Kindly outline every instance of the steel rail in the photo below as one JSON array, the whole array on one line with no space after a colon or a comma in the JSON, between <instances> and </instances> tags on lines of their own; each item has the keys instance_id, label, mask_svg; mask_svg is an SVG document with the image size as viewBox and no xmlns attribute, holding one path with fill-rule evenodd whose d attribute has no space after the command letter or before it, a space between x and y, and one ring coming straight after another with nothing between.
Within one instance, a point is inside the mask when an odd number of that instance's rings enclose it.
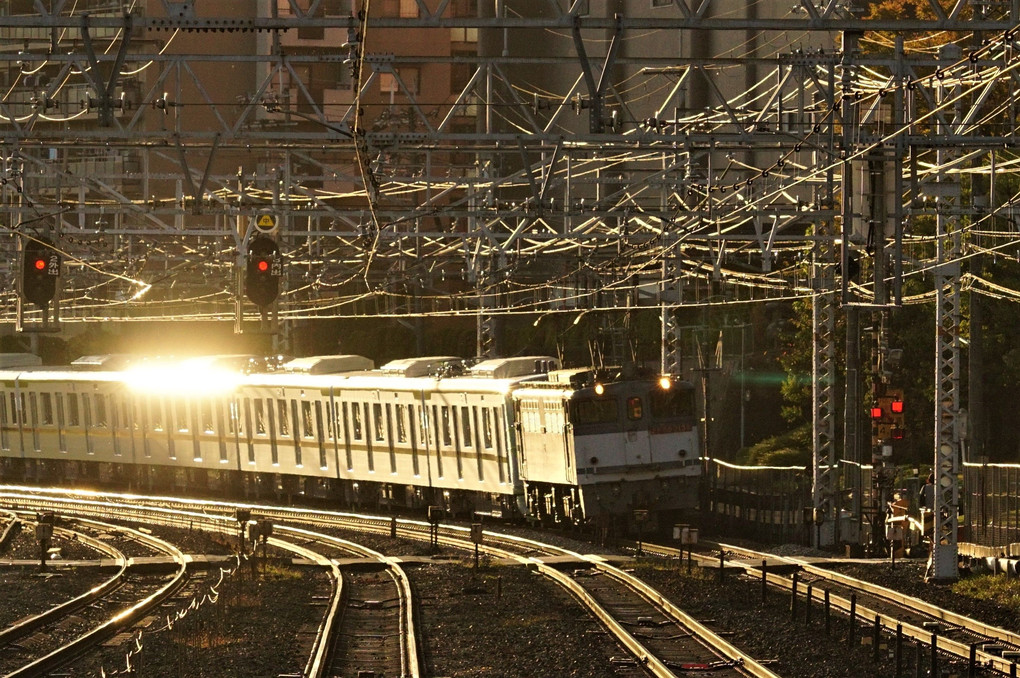
<instances>
[{"instance_id":1,"label":"steel rail","mask_svg":"<svg viewBox=\"0 0 1020 678\"><path fill-rule=\"evenodd\" d=\"M947 624L1015 646L1020 646L1020 637L1013 633L943 609L912 597L844 575L823 570L800 559L761 552L733 545L719 544L722 549L747 558L779 560L795 565L831 581L867 592L873 596L940 620ZM933 634L931 630L904 621L894 616L876 611L838 595L829 594L829 605L848 616L853 606L856 615L865 621L877 621L885 631L900 630L903 636L930 646ZM974 645L975 664L1009 675L1013 662L982 648L983 642ZM972 644L960 642L945 635L937 635L937 650L965 661L970 661ZM794 594L792 578L774 573L766 573L767 584ZM723 559L723 565L742 569L760 579L760 565L746 561ZM678 549L644 543L643 548L649 552L669 556L681 553ZM796 595L807 595L809 585L797 581ZM717 557L708 557L702 554L692 554L695 558L707 562L719 562ZM810 603L820 602L812 591Z\"/></svg>"},{"instance_id":2,"label":"steel rail","mask_svg":"<svg viewBox=\"0 0 1020 678\"><path fill-rule=\"evenodd\" d=\"M119 568L109 579L80 595L33 616L28 617L5 629L0 632L0 646L12 643L31 634L38 629L99 599L122 584L128 565L128 559L125 554L109 544L84 534L61 528L54 528L55 532L75 535L78 540L109 556Z\"/></svg>"},{"instance_id":3,"label":"steel rail","mask_svg":"<svg viewBox=\"0 0 1020 678\"><path fill-rule=\"evenodd\" d=\"M317 552L292 542L271 536L267 541L272 546L290 551L315 563L329 572L331 580L331 598L327 612L317 630L312 652L301 676L307 678L321 678L328 667L327 659L330 641L340 606L343 582L338 565L329 558ZM274 531L286 528L274 526Z\"/></svg>"},{"instance_id":4,"label":"steel rail","mask_svg":"<svg viewBox=\"0 0 1020 678\"><path fill-rule=\"evenodd\" d=\"M17 515L14 511L3 510L2 513L7 515L9 521L5 528L0 536L0 551L2 551L20 528L20 522Z\"/></svg>"},{"instance_id":5,"label":"steel rail","mask_svg":"<svg viewBox=\"0 0 1020 678\"><path fill-rule=\"evenodd\" d=\"M952 626L960 627L976 635L981 635L1020 648L1020 635L944 609L921 600L868 582L813 566L802 559L786 556L776 556L737 546L719 543L721 548L752 557L766 557L782 560L799 566L803 570L848 587L862 590L875 597L913 610L932 617ZM883 626L890 629L902 627L904 634L916 640L930 644L932 636L932 631L902 621L892 616L876 612L858 604L855 608L862 617L867 615L872 619L878 618ZM978 647L975 653L975 659L978 664L1009 674L1013 662ZM970 660L972 646L945 636L938 636L938 649L965 660ZM850 601L840 597L830 595L830 601L838 601L841 609L849 614ZM786 578L778 575L769 575L770 583L773 576L778 576L785 582ZM801 585L798 581L797 590L799 594ZM792 591L792 586L784 586Z\"/></svg>"},{"instance_id":6,"label":"steel rail","mask_svg":"<svg viewBox=\"0 0 1020 678\"><path fill-rule=\"evenodd\" d=\"M81 655L89 648L113 636L120 630L133 623L181 588L186 580L186 560L184 554L174 546L157 538L129 528L86 519L78 518L78 520L127 534L133 538L171 556L177 565L177 570L171 579L156 591L134 605L119 612L100 625L84 633L75 639L32 662L8 674L4 678L26 678L46 675Z\"/></svg>"},{"instance_id":7,"label":"steel rail","mask_svg":"<svg viewBox=\"0 0 1020 678\"><path fill-rule=\"evenodd\" d=\"M418 645L413 618L413 598L410 582L398 559L392 558L356 543L337 537L290 526L273 526L276 532L285 532L327 543L375 560L386 566L396 581L401 604L401 650L402 678L418 678L422 675L418 659ZM317 651L321 656L317 672L308 674L318 676L329 668L325 663L329 647L330 631L335 620L331 619L326 633L319 633L323 641Z\"/></svg>"},{"instance_id":8,"label":"steel rail","mask_svg":"<svg viewBox=\"0 0 1020 678\"><path fill-rule=\"evenodd\" d=\"M186 524L190 527L198 523L199 528L226 534L234 534L236 522L226 515L212 515L190 511L175 510L163 507L105 502L93 499L79 499L63 496L58 503L76 511L89 511L104 514L115 510L120 517L130 516L153 523L175 526ZM306 678L320 678L327 667L325 660L329 636L340 604L342 589L342 579L338 566L329 559L305 547L277 538L270 538L267 542L278 548L292 552L297 556L311 561L329 572L331 580L331 601L323 622L319 627L314 644L316 648L305 667L302 675ZM20 498L41 501L40 495L34 493ZM7 499L8 495L0 495L0 501Z\"/></svg>"}]
</instances>

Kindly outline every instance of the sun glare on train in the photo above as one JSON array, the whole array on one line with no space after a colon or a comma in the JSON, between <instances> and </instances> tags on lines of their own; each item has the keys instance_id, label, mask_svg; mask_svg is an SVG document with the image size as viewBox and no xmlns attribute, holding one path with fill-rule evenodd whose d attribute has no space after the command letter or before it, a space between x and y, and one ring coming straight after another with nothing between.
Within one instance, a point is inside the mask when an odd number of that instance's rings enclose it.
<instances>
[{"instance_id":1,"label":"sun glare on train","mask_svg":"<svg viewBox=\"0 0 1020 678\"><path fill-rule=\"evenodd\" d=\"M172 361L142 364L131 368L125 373L125 382L133 391L152 393L201 396L223 394L235 389L241 381L241 375L237 372L214 366L200 359L192 359L176 362Z\"/></svg>"}]
</instances>

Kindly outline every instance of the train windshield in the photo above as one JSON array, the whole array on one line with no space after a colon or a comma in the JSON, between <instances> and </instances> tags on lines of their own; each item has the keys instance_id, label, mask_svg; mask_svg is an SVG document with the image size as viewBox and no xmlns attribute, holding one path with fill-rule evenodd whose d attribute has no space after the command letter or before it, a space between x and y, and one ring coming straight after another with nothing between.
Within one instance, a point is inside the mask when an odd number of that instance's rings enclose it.
<instances>
[{"instance_id":1,"label":"train windshield","mask_svg":"<svg viewBox=\"0 0 1020 678\"><path fill-rule=\"evenodd\" d=\"M610 398L584 398L571 401L571 419L573 424L578 425L610 423L615 423L618 419L618 409L617 400Z\"/></svg>"},{"instance_id":2,"label":"train windshield","mask_svg":"<svg viewBox=\"0 0 1020 678\"><path fill-rule=\"evenodd\" d=\"M650 406L653 418L658 419L687 418L694 416L694 390L675 388L666 390L653 389L650 393Z\"/></svg>"}]
</instances>

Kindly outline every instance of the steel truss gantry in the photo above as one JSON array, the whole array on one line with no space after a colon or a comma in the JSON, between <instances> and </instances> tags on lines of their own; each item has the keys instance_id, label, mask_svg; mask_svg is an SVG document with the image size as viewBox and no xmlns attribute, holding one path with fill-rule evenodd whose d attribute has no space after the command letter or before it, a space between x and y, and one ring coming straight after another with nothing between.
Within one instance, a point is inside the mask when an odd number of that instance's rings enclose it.
<instances>
[{"instance_id":1,"label":"steel truss gantry","mask_svg":"<svg viewBox=\"0 0 1020 678\"><path fill-rule=\"evenodd\" d=\"M967 225L978 221L1012 223L1012 201L947 192L969 174L1009 165L1015 156L1016 115L1000 94L1017 82L1018 2L927 1L930 19L869 19L851 2L801 0L776 11L728 0L673 0L667 8L623 1L619 14L600 14L595 2L479 2L473 16L456 0L416 1L416 17L382 16L346 2L259 2L245 16L217 16L221 4L199 0L111 3L22 2L0 19L6 87L0 103L0 214L9 234L0 240L10 263L22 237L48 236L65 252L59 320L255 317L255 310L239 300L237 265L252 224L271 214L287 263L276 313L281 320L372 315L414 318L455 314L477 317L479 353L498 351L498 317L514 314L602 312L645 306L661 314L664 370L679 366L676 309L722 297L728 302L810 297L815 307L815 506L823 544L835 538L835 317L840 307L870 313L906 302L901 281L936 265L941 392L953 404L940 408L937 468L956 468L952 429L959 356L950 343L959 320L959 292L966 279L959 266ZM906 51L903 39L935 34L984 36L953 60L926 47ZM18 316L11 264L0 313ZM938 238L923 235L930 219L938 219ZM839 49L845 35L855 36L853 49Z\"/></svg>"}]
</instances>

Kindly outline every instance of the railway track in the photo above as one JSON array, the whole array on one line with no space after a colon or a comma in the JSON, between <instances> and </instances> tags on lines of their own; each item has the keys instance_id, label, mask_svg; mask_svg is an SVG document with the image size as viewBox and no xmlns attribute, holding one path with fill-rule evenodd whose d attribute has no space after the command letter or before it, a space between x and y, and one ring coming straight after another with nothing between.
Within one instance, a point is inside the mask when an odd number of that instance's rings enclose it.
<instances>
[{"instance_id":1,"label":"railway track","mask_svg":"<svg viewBox=\"0 0 1020 678\"><path fill-rule=\"evenodd\" d=\"M768 669L689 616L637 578L599 557L584 555L521 537L487 531L483 533L480 544L470 528L451 525L438 526L424 521L362 516L297 509L285 509L202 502L200 514L194 513L198 503L185 500L160 501L156 511L189 510L192 520L228 521L238 509L257 510L259 517L273 520L279 530L314 529L316 534L304 533L302 537L321 545L324 536L317 532L323 528L357 530L421 540L435 540L445 546L470 551L476 547L490 557L508 560L536 570L564 588L596 619L607 629L626 654L613 659L613 675L673 677L692 671L712 671L713 676L755 676L759 678L778 678ZM337 623L336 619L326 622L320 636L328 639ZM132 508L126 504L113 509L122 517L130 516ZM65 498L68 510L80 505L81 499ZM377 618L369 624L383 627L394 624ZM308 675L315 675L314 668L326 665L323 660L315 662ZM413 629L413 623L406 622L404 634ZM292 528L287 523L302 523L304 528ZM409 657L418 655L415 651L407 650L403 653ZM342 644L336 646L342 653L349 650Z\"/></svg>"},{"instance_id":2,"label":"railway track","mask_svg":"<svg viewBox=\"0 0 1020 678\"><path fill-rule=\"evenodd\" d=\"M347 673L353 665L363 675L391 675L413 678L419 675L417 647L413 621L413 599L407 577L397 564L383 555L354 543L329 535L280 524L263 543L309 562L330 574L331 594L316 602L326 608L301 675L311 678ZM237 531L236 514L224 513L205 514L162 507L116 505L94 500L72 500L61 503L65 512L87 512L105 515L116 514L120 519L209 530L232 536ZM341 557L353 560L342 572L337 560ZM27 496L17 499L24 505Z\"/></svg>"},{"instance_id":3,"label":"railway track","mask_svg":"<svg viewBox=\"0 0 1020 678\"><path fill-rule=\"evenodd\" d=\"M827 607L851 619L852 624L860 624L864 632L899 644L906 641L926 646L932 658L966 665L973 676L977 671L992 671L1002 675L1017 676L1020 657L1020 635L953 612L908 595L822 567L803 558L782 556L721 542L708 552L690 552L670 547L644 543L642 547L645 553L672 558L682 558L687 553L707 567L736 568L767 585L797 597L801 606Z\"/></svg>"},{"instance_id":4,"label":"railway track","mask_svg":"<svg viewBox=\"0 0 1020 678\"><path fill-rule=\"evenodd\" d=\"M168 543L139 531L95 521L79 519L75 523L79 529L74 531L77 538L91 540L98 551L109 553L118 564L116 573L103 585L79 597L61 604L5 630L0 638L5 650L0 657L0 670L6 678L42 676L68 664L141 618L182 587L187 579L184 554ZM171 558L175 566L169 574L153 575L132 575L126 566L129 560L118 547L103 544L101 539L83 533L86 527L94 531L98 530L107 536L115 534Z\"/></svg>"},{"instance_id":5,"label":"railway track","mask_svg":"<svg viewBox=\"0 0 1020 678\"><path fill-rule=\"evenodd\" d=\"M413 613L414 599L407 575L397 562L367 547L331 535L283 525L275 529L320 550L326 548L335 551L331 559L336 562L342 579L341 594L342 603L322 635L323 651L326 658L322 671L308 675L372 675L416 678L421 675L419 664L419 651Z\"/></svg>"}]
</instances>

